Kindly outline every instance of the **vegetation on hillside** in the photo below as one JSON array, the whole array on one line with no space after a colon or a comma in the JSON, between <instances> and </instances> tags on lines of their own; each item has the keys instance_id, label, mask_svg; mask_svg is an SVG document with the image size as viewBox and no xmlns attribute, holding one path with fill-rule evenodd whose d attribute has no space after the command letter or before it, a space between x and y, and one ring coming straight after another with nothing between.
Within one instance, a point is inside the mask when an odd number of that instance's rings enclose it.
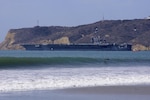
<instances>
[{"instance_id":1,"label":"vegetation on hillside","mask_svg":"<svg viewBox=\"0 0 150 100\"><path fill-rule=\"evenodd\" d=\"M82 25L74 27L70 27L52 26L48 27L38 26L31 28L12 29L7 33L10 34L14 34L13 39L7 35L5 40L2 45L6 44L5 42L7 41L7 44L13 45L23 44L30 43L34 44L41 43L54 43L55 40L61 40L62 37L68 37L69 43L89 43L91 42L91 38L96 36L100 36L108 42L113 43L131 43L134 45L140 44L146 47L150 47L150 20L148 19L136 19L132 20L106 20L97 22L92 24ZM13 43L11 40L11 44L9 43L8 43L8 39L13 40ZM95 33L95 28L98 28L98 33ZM0 46L1 48L3 47L1 46Z\"/></svg>"}]
</instances>

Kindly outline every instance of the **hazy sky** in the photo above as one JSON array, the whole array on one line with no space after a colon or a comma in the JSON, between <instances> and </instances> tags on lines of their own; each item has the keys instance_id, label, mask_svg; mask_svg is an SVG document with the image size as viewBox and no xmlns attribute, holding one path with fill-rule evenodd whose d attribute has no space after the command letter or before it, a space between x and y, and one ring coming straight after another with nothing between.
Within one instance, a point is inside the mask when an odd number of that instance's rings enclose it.
<instances>
[{"instance_id":1,"label":"hazy sky","mask_svg":"<svg viewBox=\"0 0 150 100\"><path fill-rule=\"evenodd\" d=\"M37 21L39 20L39 25L42 26L74 26L91 23L102 20L104 15L104 18L108 20L115 19L129 19L144 18L150 16L150 0L0 0L0 41L1 43L4 39L9 29L13 29L27 27L33 27L37 25Z\"/></svg>"}]
</instances>

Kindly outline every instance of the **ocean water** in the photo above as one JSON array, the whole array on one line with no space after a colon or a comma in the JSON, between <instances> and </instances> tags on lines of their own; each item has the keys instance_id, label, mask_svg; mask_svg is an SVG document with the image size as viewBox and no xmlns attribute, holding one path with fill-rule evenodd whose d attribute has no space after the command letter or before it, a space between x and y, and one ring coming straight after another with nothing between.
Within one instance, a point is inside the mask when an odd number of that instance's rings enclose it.
<instances>
[{"instance_id":1,"label":"ocean water","mask_svg":"<svg viewBox=\"0 0 150 100\"><path fill-rule=\"evenodd\" d=\"M51 90L69 88L81 87L94 86L98 86L121 85L150 85L150 51L131 52L133 51L0 51L0 92L26 91L39 90Z\"/></svg>"}]
</instances>

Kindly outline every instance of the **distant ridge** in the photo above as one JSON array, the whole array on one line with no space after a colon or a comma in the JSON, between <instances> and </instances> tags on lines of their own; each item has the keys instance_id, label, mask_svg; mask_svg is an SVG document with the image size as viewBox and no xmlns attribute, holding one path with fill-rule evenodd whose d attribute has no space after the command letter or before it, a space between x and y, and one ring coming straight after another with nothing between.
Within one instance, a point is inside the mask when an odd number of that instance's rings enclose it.
<instances>
[{"instance_id":1,"label":"distant ridge","mask_svg":"<svg viewBox=\"0 0 150 100\"><path fill-rule=\"evenodd\" d=\"M99 32L98 34L107 40L107 42L114 43L132 43L133 45L133 50L150 50L150 20L148 19L135 19L133 20L105 20L90 24L77 26L75 27L52 26L36 26L32 28L11 29L9 30L5 39L0 45L0 49L4 50L8 50L25 49L21 46L19 45L24 44L46 44L51 43L60 44L79 43L89 43L91 42L91 38L95 36L96 35L94 32L96 27L98 28Z\"/></svg>"}]
</instances>

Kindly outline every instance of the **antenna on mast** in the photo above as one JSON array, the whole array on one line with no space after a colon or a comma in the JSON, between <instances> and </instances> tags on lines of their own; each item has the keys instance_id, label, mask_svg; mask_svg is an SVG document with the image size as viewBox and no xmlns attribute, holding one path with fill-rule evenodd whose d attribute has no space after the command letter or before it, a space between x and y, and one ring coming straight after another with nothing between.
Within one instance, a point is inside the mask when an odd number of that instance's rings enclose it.
<instances>
[{"instance_id":1,"label":"antenna on mast","mask_svg":"<svg viewBox=\"0 0 150 100\"><path fill-rule=\"evenodd\" d=\"M39 20L37 20L37 26L39 26Z\"/></svg>"},{"instance_id":2,"label":"antenna on mast","mask_svg":"<svg viewBox=\"0 0 150 100\"><path fill-rule=\"evenodd\" d=\"M102 22L105 20L104 15L103 13L103 17Z\"/></svg>"}]
</instances>

